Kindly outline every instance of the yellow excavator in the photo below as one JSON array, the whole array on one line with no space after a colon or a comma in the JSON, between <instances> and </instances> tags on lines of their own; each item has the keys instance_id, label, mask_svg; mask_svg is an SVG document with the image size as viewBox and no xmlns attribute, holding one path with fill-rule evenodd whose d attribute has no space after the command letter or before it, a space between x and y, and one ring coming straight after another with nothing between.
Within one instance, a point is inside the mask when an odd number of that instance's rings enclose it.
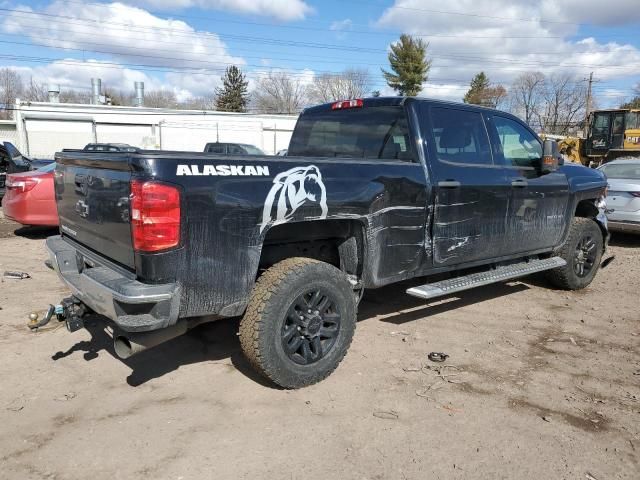
<instances>
[{"instance_id":1,"label":"yellow excavator","mask_svg":"<svg viewBox=\"0 0 640 480\"><path fill-rule=\"evenodd\" d=\"M587 127L586 138L570 137L563 137L557 138L559 149L568 161L594 167L618 158L626 157L633 158L640 158L640 109L614 109L610 110L597 110L590 114Z\"/></svg>"}]
</instances>

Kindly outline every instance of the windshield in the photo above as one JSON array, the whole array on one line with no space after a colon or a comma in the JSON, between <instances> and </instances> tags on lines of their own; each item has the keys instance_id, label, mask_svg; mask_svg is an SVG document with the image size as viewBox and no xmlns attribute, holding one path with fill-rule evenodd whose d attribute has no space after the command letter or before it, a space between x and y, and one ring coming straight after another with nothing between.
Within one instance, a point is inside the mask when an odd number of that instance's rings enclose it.
<instances>
[{"instance_id":1,"label":"windshield","mask_svg":"<svg viewBox=\"0 0 640 480\"><path fill-rule=\"evenodd\" d=\"M4 142L4 146L8 154L16 166L22 167L26 167L30 165L29 159L23 156L12 143L8 142Z\"/></svg>"},{"instance_id":2,"label":"windshield","mask_svg":"<svg viewBox=\"0 0 640 480\"><path fill-rule=\"evenodd\" d=\"M37 169L36 170L36 171L45 173L54 171L56 167L56 163L55 162L51 162L53 163L48 164Z\"/></svg>"},{"instance_id":3,"label":"windshield","mask_svg":"<svg viewBox=\"0 0 640 480\"><path fill-rule=\"evenodd\" d=\"M593 120L592 130L594 135L608 135L609 133L610 122L611 118L610 113L606 112L596 113Z\"/></svg>"},{"instance_id":4,"label":"windshield","mask_svg":"<svg viewBox=\"0 0 640 480\"><path fill-rule=\"evenodd\" d=\"M604 172L608 178L630 179L635 180L640 180L640 163L632 163L628 164L612 164L603 166L600 170Z\"/></svg>"},{"instance_id":5,"label":"windshield","mask_svg":"<svg viewBox=\"0 0 640 480\"><path fill-rule=\"evenodd\" d=\"M324 111L312 111L301 116L296 126L288 151L288 156L343 157L414 161L415 155L410 139L408 123L403 107L388 106Z\"/></svg>"},{"instance_id":6,"label":"windshield","mask_svg":"<svg viewBox=\"0 0 640 480\"><path fill-rule=\"evenodd\" d=\"M640 129L640 112L628 112L625 119L626 129Z\"/></svg>"}]
</instances>

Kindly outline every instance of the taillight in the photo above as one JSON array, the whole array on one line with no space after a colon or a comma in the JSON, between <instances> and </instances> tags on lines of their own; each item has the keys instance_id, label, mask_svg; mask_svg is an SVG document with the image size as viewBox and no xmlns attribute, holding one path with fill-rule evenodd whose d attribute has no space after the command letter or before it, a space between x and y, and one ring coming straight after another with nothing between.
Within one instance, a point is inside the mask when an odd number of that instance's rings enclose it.
<instances>
[{"instance_id":1,"label":"taillight","mask_svg":"<svg viewBox=\"0 0 640 480\"><path fill-rule=\"evenodd\" d=\"M23 193L31 190L37 185L38 181L34 179L29 178L18 180L15 179L8 175L6 182L6 188L17 191L19 193Z\"/></svg>"},{"instance_id":2,"label":"taillight","mask_svg":"<svg viewBox=\"0 0 640 480\"><path fill-rule=\"evenodd\" d=\"M136 251L149 252L161 251L178 246L180 239L180 218L181 214L180 201L180 192L177 187L151 181L144 181L132 180L131 185L131 199L130 203L133 246Z\"/></svg>"},{"instance_id":3,"label":"taillight","mask_svg":"<svg viewBox=\"0 0 640 480\"><path fill-rule=\"evenodd\" d=\"M334 110L340 110L352 108L362 108L364 105L362 99L355 99L351 100L339 101L332 104L331 109Z\"/></svg>"}]
</instances>

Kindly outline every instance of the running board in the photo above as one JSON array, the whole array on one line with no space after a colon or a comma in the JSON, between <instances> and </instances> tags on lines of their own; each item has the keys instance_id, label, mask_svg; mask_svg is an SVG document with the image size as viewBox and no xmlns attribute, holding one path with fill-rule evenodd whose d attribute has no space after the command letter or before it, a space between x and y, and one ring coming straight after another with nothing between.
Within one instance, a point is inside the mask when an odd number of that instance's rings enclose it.
<instances>
[{"instance_id":1,"label":"running board","mask_svg":"<svg viewBox=\"0 0 640 480\"><path fill-rule=\"evenodd\" d=\"M429 299L454 293L481 286L487 285L498 282L526 276L530 274L565 266L567 262L558 256L546 259L537 259L510 265L502 266L486 271L472 274L410 288L405 293L423 299Z\"/></svg>"}]
</instances>

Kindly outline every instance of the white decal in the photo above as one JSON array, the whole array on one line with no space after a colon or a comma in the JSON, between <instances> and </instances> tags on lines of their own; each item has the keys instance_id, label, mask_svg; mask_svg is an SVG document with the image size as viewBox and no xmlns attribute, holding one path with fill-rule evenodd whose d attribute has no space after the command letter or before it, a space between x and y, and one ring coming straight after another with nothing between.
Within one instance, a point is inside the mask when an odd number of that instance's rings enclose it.
<instances>
[{"instance_id":1,"label":"white decal","mask_svg":"<svg viewBox=\"0 0 640 480\"><path fill-rule=\"evenodd\" d=\"M270 222L280 223L285 222L292 218L297 210L308 201L318 203L322 213L318 218L322 219L326 218L328 210L326 200L326 189L318 167L311 165L306 167L296 167L278 174L273 180L273 184L264 204L262 223L260 229L261 233ZM273 215L274 205L276 211Z\"/></svg>"},{"instance_id":2,"label":"white decal","mask_svg":"<svg viewBox=\"0 0 640 480\"><path fill-rule=\"evenodd\" d=\"M65 232L70 234L75 237L76 235L77 237L77 232L74 230L70 228L65 225L61 225L61 229Z\"/></svg>"},{"instance_id":3,"label":"white decal","mask_svg":"<svg viewBox=\"0 0 640 480\"><path fill-rule=\"evenodd\" d=\"M241 165L206 165L202 166L196 165L189 165L179 164L177 167L176 175L181 176L269 176L269 170L268 166L255 166L251 165L247 166Z\"/></svg>"}]
</instances>

